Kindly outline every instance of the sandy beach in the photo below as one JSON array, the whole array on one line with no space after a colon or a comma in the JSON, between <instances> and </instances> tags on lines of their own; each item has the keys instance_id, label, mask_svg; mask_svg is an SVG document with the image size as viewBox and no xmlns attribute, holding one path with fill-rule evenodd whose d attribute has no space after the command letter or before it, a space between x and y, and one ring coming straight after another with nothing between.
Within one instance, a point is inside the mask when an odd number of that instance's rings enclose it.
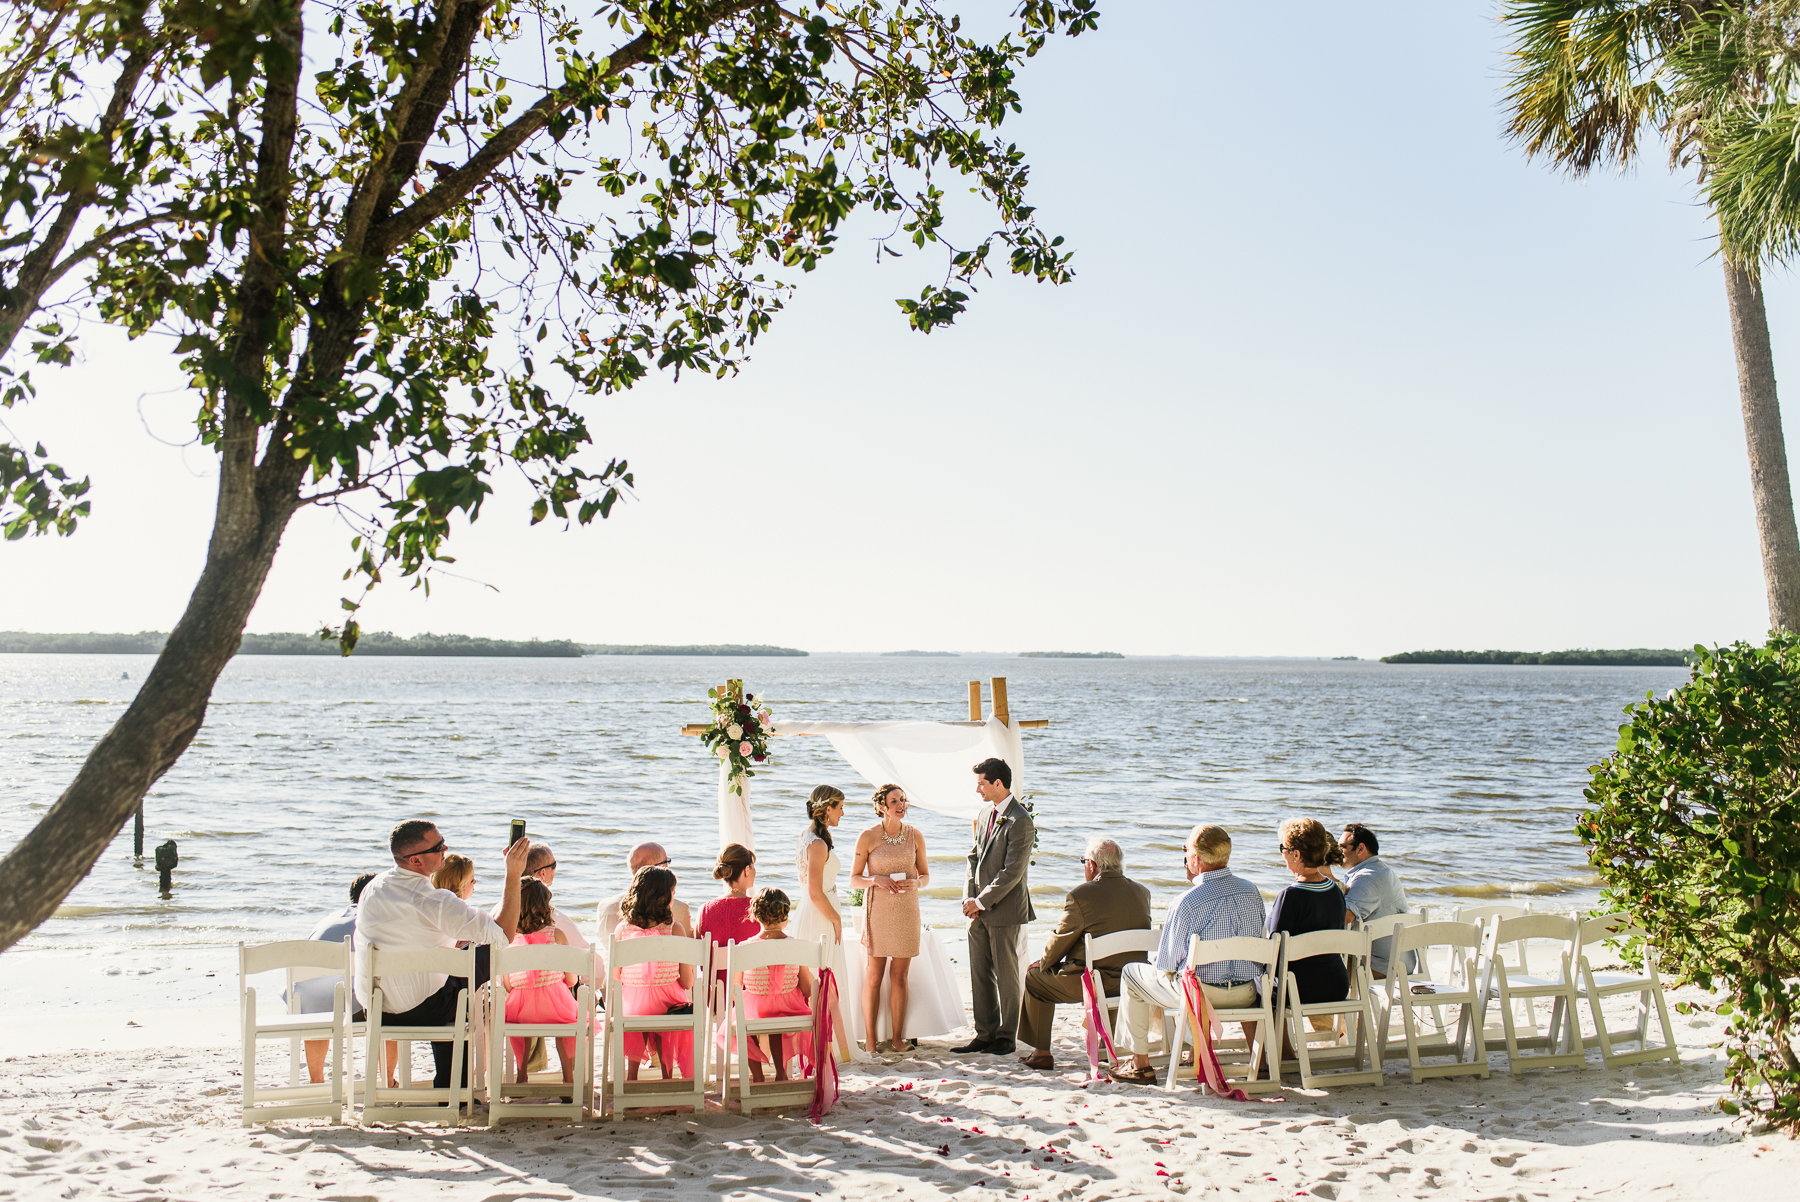
<instances>
[{"instance_id":1,"label":"sandy beach","mask_svg":"<svg viewBox=\"0 0 1800 1202\"><path fill-rule=\"evenodd\" d=\"M10 1023L0 1050L0 1196L24 1198L247 1199L455 1199L920 1197L1097 1200L1211 1193L1266 1202L1295 1198L1549 1199L1650 1196L1661 1199L1785 1196L1800 1165L1800 1147L1783 1136L1746 1135L1717 1111L1719 1018L1675 1015L1683 1061L1606 1071L1592 1050L1587 1069L1532 1070L1516 1083L1496 1052L1492 1079L1408 1083L1400 1061L1390 1061L1385 1085L1285 1091L1281 1102L1232 1103L1198 1095L1088 1081L1072 1007L1059 1010L1057 1073L1029 1073L1009 1058L951 1056L947 1040L929 1041L917 1057L843 1068L843 1100L822 1125L793 1110L748 1118L726 1111L599 1121L579 1126L514 1121L499 1128L337 1127L303 1119L244 1130L237 1119L240 1060L230 1008L90 1012L78 1022L45 1014ZM286 1050L266 1047L264 1072L280 1072Z\"/></svg>"}]
</instances>

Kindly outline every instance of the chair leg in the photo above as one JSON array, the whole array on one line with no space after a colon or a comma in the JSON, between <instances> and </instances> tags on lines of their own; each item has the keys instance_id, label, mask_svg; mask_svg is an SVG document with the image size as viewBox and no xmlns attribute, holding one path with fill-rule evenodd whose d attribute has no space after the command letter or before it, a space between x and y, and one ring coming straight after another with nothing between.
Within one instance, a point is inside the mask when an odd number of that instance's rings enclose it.
<instances>
[{"instance_id":1,"label":"chair leg","mask_svg":"<svg viewBox=\"0 0 1800 1202\"><path fill-rule=\"evenodd\" d=\"M1522 1079L1523 1067L1519 1061L1518 1041L1513 1010L1513 1000L1502 985L1499 991L1499 998L1503 1033L1509 1060L1509 1067L1515 1079Z\"/></svg>"}]
</instances>

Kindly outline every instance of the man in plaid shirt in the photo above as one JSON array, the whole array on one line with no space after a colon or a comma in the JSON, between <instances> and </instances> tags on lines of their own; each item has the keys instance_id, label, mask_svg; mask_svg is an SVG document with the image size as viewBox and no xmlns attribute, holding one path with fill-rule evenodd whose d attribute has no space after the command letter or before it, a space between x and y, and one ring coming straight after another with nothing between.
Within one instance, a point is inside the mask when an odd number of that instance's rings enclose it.
<instances>
[{"instance_id":1,"label":"man in plaid shirt","mask_svg":"<svg viewBox=\"0 0 1800 1202\"><path fill-rule=\"evenodd\" d=\"M1132 1054L1133 1068L1128 1071L1116 1066L1109 1075L1121 1083L1148 1084L1156 1081L1147 1055L1149 1014L1152 1007L1175 1012L1182 1007L1178 975L1185 966L1191 937L1197 936L1203 941L1237 937L1263 938L1266 911L1259 889L1228 870L1232 840L1222 827L1202 824L1193 829L1186 843L1185 870L1193 886L1172 905L1165 919L1159 948L1152 963L1126 965L1121 976L1121 999L1115 1046ZM1193 966L1210 1004L1221 1009L1255 1006L1261 966L1250 961L1220 961ZM1253 1038L1255 1023L1244 1024L1247 1042Z\"/></svg>"}]
</instances>

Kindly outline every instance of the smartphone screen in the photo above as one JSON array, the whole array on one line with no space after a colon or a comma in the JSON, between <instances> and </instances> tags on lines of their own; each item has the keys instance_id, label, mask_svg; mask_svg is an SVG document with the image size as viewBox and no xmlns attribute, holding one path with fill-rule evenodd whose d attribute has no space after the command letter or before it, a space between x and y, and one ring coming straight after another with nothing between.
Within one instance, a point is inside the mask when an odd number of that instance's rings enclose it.
<instances>
[{"instance_id":1,"label":"smartphone screen","mask_svg":"<svg viewBox=\"0 0 1800 1202\"><path fill-rule=\"evenodd\" d=\"M526 820L518 819L513 819L510 826L510 833L507 845L510 848L526 835Z\"/></svg>"}]
</instances>

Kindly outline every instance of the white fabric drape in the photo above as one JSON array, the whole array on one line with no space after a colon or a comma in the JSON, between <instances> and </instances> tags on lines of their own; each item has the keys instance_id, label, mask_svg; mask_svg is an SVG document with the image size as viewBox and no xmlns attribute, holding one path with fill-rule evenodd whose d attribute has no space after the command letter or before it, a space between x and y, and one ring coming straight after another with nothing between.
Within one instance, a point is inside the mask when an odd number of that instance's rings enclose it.
<instances>
[{"instance_id":1,"label":"white fabric drape","mask_svg":"<svg viewBox=\"0 0 1800 1202\"><path fill-rule=\"evenodd\" d=\"M993 755L1006 760L1013 772L1012 790L1016 793L1022 789L1023 761L1021 732L992 717L981 723L945 722L778 722L770 732L776 735L823 735L871 787L893 781L904 788L911 803L950 817L973 819L985 805L976 793L972 765Z\"/></svg>"},{"instance_id":2,"label":"white fabric drape","mask_svg":"<svg viewBox=\"0 0 1800 1202\"><path fill-rule=\"evenodd\" d=\"M742 794L731 792L729 761L720 760L718 799L720 850L735 842L754 852L756 848L750 816L748 798L751 786L748 780L742 782Z\"/></svg>"}]
</instances>

